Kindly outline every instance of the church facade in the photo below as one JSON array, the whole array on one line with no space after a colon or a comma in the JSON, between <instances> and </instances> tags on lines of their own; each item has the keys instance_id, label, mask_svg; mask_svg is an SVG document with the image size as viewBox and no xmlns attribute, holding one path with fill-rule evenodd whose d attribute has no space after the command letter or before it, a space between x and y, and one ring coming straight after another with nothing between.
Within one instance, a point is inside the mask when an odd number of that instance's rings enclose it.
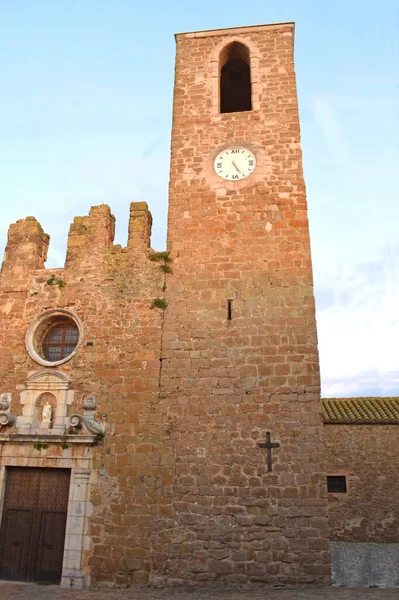
<instances>
[{"instance_id":1,"label":"church facade","mask_svg":"<svg viewBox=\"0 0 399 600\"><path fill-rule=\"evenodd\" d=\"M127 248L113 245L115 219L106 205L93 207L87 217L76 217L70 229L64 269L45 269L49 237L32 216L11 225L0 280L0 578L58 583L72 589L94 584L207 585L302 585L331 583L331 567L336 582L365 583L355 565L349 573L347 564L398 565L399 509L389 485L399 473L396 459L399 404L397 399L320 400L320 381L310 247L294 65L294 24L280 24L178 34L173 112L167 252L153 252L150 247L152 217L145 202L131 204ZM382 566L372 577L372 584L399 584Z\"/></svg>"}]
</instances>

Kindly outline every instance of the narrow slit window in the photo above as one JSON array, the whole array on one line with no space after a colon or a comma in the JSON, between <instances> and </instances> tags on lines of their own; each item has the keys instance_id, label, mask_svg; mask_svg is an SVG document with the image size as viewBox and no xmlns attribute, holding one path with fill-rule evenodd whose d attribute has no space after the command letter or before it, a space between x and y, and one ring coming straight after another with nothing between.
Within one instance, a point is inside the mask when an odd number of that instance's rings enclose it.
<instances>
[{"instance_id":1,"label":"narrow slit window","mask_svg":"<svg viewBox=\"0 0 399 600\"><path fill-rule=\"evenodd\" d=\"M227 320L232 320L232 300L227 300Z\"/></svg>"},{"instance_id":2,"label":"narrow slit window","mask_svg":"<svg viewBox=\"0 0 399 600\"><path fill-rule=\"evenodd\" d=\"M327 491L330 493L347 493L347 491L346 476L327 476Z\"/></svg>"},{"instance_id":3,"label":"narrow slit window","mask_svg":"<svg viewBox=\"0 0 399 600\"><path fill-rule=\"evenodd\" d=\"M220 113L251 111L252 109L251 76L249 50L246 46L238 42L233 42L222 50L219 61L220 75Z\"/></svg>"}]
</instances>

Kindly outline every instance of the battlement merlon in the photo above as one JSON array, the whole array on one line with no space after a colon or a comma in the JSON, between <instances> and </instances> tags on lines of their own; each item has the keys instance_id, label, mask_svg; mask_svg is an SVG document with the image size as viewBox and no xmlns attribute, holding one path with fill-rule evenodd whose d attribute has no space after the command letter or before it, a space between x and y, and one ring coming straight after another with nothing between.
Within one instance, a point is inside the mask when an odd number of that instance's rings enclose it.
<instances>
[{"instance_id":1,"label":"battlement merlon","mask_svg":"<svg viewBox=\"0 0 399 600\"><path fill-rule=\"evenodd\" d=\"M128 236L128 249L147 250L150 248L150 242L152 226L152 217L151 213L148 209L148 206L146 202L132 202L130 205L130 212Z\"/></svg>"},{"instance_id":2,"label":"battlement merlon","mask_svg":"<svg viewBox=\"0 0 399 600\"><path fill-rule=\"evenodd\" d=\"M112 246L115 232L115 218L108 205L103 204L98 206L91 207L88 216L80 217L75 217L68 234L67 250L65 268L69 268L81 265L87 261L94 262L96 254L102 254L103 249Z\"/></svg>"},{"instance_id":3,"label":"battlement merlon","mask_svg":"<svg viewBox=\"0 0 399 600\"><path fill-rule=\"evenodd\" d=\"M65 269L93 264L97 255L101 263L101 257L106 249L112 247L115 233L115 218L106 204L90 208L89 216L75 217L69 231ZM12 276L13 279L24 279L30 271L44 269L46 261L50 237L43 230L39 222L34 217L30 216L11 225L8 232L8 239L1 272L2 277ZM140 251L145 252L149 251L152 223L152 217L146 202L131 202L130 207L129 234L127 248L128 252Z\"/></svg>"},{"instance_id":4,"label":"battlement merlon","mask_svg":"<svg viewBox=\"0 0 399 600\"><path fill-rule=\"evenodd\" d=\"M107 205L99 205L91 208L88 216L75 218L70 228L68 239L66 262L65 267L70 268L75 265L84 265L88 260L91 265L97 255L102 255L104 250L113 244L115 229L115 218ZM138 202L130 204L129 236L127 245L128 250L148 250L150 242L152 218L146 202Z\"/></svg>"},{"instance_id":5,"label":"battlement merlon","mask_svg":"<svg viewBox=\"0 0 399 600\"><path fill-rule=\"evenodd\" d=\"M44 232L39 222L33 216L29 216L24 219L21 219L11 225L8 231L8 239L1 271L1 276L6 277L11 276L15 279L24 279L29 271L44 268L44 264L47 258L50 236Z\"/></svg>"}]
</instances>

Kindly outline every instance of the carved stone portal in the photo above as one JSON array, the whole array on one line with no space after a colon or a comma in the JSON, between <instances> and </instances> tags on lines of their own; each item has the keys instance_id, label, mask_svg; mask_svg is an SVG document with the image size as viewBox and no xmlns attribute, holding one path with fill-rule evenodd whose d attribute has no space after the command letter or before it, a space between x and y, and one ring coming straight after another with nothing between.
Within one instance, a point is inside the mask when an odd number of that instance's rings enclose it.
<instances>
[{"instance_id":1,"label":"carved stone portal","mask_svg":"<svg viewBox=\"0 0 399 600\"><path fill-rule=\"evenodd\" d=\"M74 392L70 389L72 381L67 375L59 371L51 371L43 370L30 376L24 385L24 389L20 393L20 401L22 405L22 415L16 418L10 412L11 393L3 393L0 397L0 425L15 425L14 439L22 437L27 441L33 436L37 439L50 436L53 441L63 443L64 436L73 438L79 443L83 442L83 437L94 439L105 435L105 424L95 420L97 405L96 400L93 394L89 394L82 403L83 414L74 413L70 418L67 414L68 406L72 404L74 397ZM76 439L77 432L80 439Z\"/></svg>"}]
</instances>

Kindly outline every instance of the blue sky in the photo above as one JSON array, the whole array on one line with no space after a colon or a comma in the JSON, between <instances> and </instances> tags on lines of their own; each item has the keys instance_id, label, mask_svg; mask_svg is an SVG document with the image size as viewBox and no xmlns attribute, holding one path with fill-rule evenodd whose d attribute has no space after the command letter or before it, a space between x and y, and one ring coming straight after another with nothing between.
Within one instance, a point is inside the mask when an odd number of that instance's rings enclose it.
<instances>
[{"instance_id":1,"label":"blue sky","mask_svg":"<svg viewBox=\"0 0 399 600\"><path fill-rule=\"evenodd\" d=\"M337 0L333 3L301 0L243 2L235 0L222 4L207 0L144 3L133 0L0 0L0 197L1 201L0 252L4 249L8 224L28 215L35 216L52 238L47 266L63 266L67 233L74 216L87 214L90 206L107 202L117 218L116 243L126 244L129 201L148 201L154 218L152 245L157 250L165 247L172 94L175 45L173 34L177 32L286 21L296 21L295 56L313 256L323 395L399 395L398 318L399 278L399 187L397 174L399 162L399 12L395 1Z\"/></svg>"}]
</instances>

